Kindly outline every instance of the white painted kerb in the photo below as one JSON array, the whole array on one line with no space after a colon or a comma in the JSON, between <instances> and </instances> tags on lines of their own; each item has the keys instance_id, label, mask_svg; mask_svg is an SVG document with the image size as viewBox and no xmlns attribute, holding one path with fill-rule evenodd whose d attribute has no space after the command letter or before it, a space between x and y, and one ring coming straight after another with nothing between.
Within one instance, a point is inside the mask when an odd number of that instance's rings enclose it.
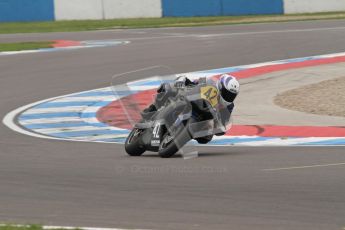
<instances>
[{"instance_id":1,"label":"white painted kerb","mask_svg":"<svg viewBox=\"0 0 345 230\"><path fill-rule=\"evenodd\" d=\"M284 0L284 10L285 14L302 13L328 12L345 11L345 0Z\"/></svg>"},{"instance_id":2,"label":"white painted kerb","mask_svg":"<svg viewBox=\"0 0 345 230\"><path fill-rule=\"evenodd\" d=\"M105 19L128 18L141 18L162 17L162 7L161 0L54 0L55 8L55 20L83 20L92 19L96 20Z\"/></svg>"}]
</instances>

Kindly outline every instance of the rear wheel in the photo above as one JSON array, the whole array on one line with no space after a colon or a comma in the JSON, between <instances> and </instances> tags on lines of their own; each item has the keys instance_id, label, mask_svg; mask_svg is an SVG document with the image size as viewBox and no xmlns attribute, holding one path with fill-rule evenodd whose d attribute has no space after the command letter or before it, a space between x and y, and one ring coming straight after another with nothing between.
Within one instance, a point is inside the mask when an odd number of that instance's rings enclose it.
<instances>
[{"instance_id":1,"label":"rear wheel","mask_svg":"<svg viewBox=\"0 0 345 230\"><path fill-rule=\"evenodd\" d=\"M134 128L129 135L126 140L125 145L125 149L129 156L140 156L146 151L145 147L141 145L141 138L142 130Z\"/></svg>"},{"instance_id":2,"label":"rear wheel","mask_svg":"<svg viewBox=\"0 0 345 230\"><path fill-rule=\"evenodd\" d=\"M161 143L160 142L159 151L159 156L163 158L168 158L172 156L190 140L191 140L191 137L189 133L187 128L183 127L182 127L180 131L174 136L172 135L168 132L166 132Z\"/></svg>"}]
</instances>

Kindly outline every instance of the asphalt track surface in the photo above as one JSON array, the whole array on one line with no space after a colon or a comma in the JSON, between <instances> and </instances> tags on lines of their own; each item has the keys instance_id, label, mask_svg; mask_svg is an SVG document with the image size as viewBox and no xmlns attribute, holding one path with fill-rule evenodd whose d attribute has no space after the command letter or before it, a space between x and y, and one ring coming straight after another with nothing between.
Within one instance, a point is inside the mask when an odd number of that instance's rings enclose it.
<instances>
[{"instance_id":1,"label":"asphalt track surface","mask_svg":"<svg viewBox=\"0 0 345 230\"><path fill-rule=\"evenodd\" d=\"M137 158L127 157L121 145L93 143L79 143L39 139L15 133L0 124L0 221L7 222L83 226L112 227L155 229L341 229L345 226L345 147L287 147L253 148L247 147L229 148L200 148L199 158L187 160L180 158L160 159L154 153ZM28 54L0 57L0 117L4 117L6 113L20 106L43 99L79 91L109 86L113 74L155 65L168 65L178 72L185 72L330 53L345 52L345 21L316 21L307 22L186 28L125 30L67 33L0 35L0 42L9 42L29 40L64 39L86 40L99 39L120 39L132 41L130 45L48 53ZM316 167L298 168L292 167L312 165ZM270 171L264 169L280 169Z\"/></svg>"}]
</instances>

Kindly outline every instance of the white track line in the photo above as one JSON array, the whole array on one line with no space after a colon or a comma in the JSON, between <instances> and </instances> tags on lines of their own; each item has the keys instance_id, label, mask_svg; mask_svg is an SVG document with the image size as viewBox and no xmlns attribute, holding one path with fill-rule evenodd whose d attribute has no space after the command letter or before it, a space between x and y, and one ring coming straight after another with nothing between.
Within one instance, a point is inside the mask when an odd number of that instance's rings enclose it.
<instances>
[{"instance_id":1,"label":"white track line","mask_svg":"<svg viewBox=\"0 0 345 230\"><path fill-rule=\"evenodd\" d=\"M103 106L92 106L88 107L84 108L85 109L81 112L84 113L95 113L99 111L102 107L105 107ZM109 103L111 103L110 101Z\"/></svg>"},{"instance_id":2,"label":"white track line","mask_svg":"<svg viewBox=\"0 0 345 230\"><path fill-rule=\"evenodd\" d=\"M115 127L110 126L106 127L93 126L89 126L85 125L87 126L77 127L71 127L53 128L36 129L32 129L36 132L46 134L61 133L61 132L65 133L72 132L89 131L100 130L112 130L116 131L123 130Z\"/></svg>"},{"instance_id":3,"label":"white track line","mask_svg":"<svg viewBox=\"0 0 345 230\"><path fill-rule=\"evenodd\" d=\"M88 48L98 48L111 47L128 44L131 42L129 41L113 41L115 42L111 44L110 45L109 40L107 44L88 44L88 42L98 42L96 41L81 41L82 45L77 46L61 47L55 47L43 49L29 50L14 51L10 51L0 52L0 56L14 55L19 54L39 53L54 52L59 51L74 50ZM98 41L101 42L103 41Z\"/></svg>"},{"instance_id":4,"label":"white track line","mask_svg":"<svg viewBox=\"0 0 345 230\"><path fill-rule=\"evenodd\" d=\"M143 91L157 88L158 86L159 88L159 84L155 85L143 86L128 86L129 90L134 91Z\"/></svg>"},{"instance_id":5,"label":"white track line","mask_svg":"<svg viewBox=\"0 0 345 230\"><path fill-rule=\"evenodd\" d=\"M129 37L123 39L132 41L141 40L161 39L178 38L202 38L223 37L227 36L256 35L266 34L285 33L309 32L320 31L341 30L345 30L345 27L326 27L324 28L300 29L277 30L258 31L256 32L235 32L229 33L209 34L181 34L169 36L161 36L141 37Z\"/></svg>"},{"instance_id":6,"label":"white track line","mask_svg":"<svg viewBox=\"0 0 345 230\"><path fill-rule=\"evenodd\" d=\"M20 120L19 123L22 125L38 124L47 123L58 123L79 122L83 120L78 116L74 116L76 117L67 117L51 118L33 119L24 120Z\"/></svg>"},{"instance_id":7,"label":"white track line","mask_svg":"<svg viewBox=\"0 0 345 230\"><path fill-rule=\"evenodd\" d=\"M23 115L40 114L46 114L64 112L74 112L79 113L86 112L90 113L91 112L96 112L101 108L104 106L90 106L84 105L86 106L75 106L61 107L45 108L29 109L29 110L24 112ZM95 102L95 104L98 103L103 102L101 101L99 102ZM113 101L109 101L110 104Z\"/></svg>"},{"instance_id":8,"label":"white track line","mask_svg":"<svg viewBox=\"0 0 345 230\"><path fill-rule=\"evenodd\" d=\"M275 171L288 170L299 169L314 168L319 167L323 167L338 166L345 165L345 163L336 163L332 164L324 164L316 165L302 166L290 167L280 168L264 169L262 170L265 171Z\"/></svg>"},{"instance_id":9,"label":"white track line","mask_svg":"<svg viewBox=\"0 0 345 230\"><path fill-rule=\"evenodd\" d=\"M75 140L79 140L89 142L93 142L101 140L110 139L121 138L125 138L129 135L125 134L107 134L103 135L91 136L75 137L72 138L75 138L71 141Z\"/></svg>"},{"instance_id":10,"label":"white track line","mask_svg":"<svg viewBox=\"0 0 345 230\"><path fill-rule=\"evenodd\" d=\"M133 229L115 228L110 228L92 227L82 227L64 226L42 226L43 229L51 230L58 229L75 230L75 229L88 230L149 230L147 229ZM28 227L31 225L11 225L9 226L24 227ZM0 226L8 226L5 224L0 224Z\"/></svg>"},{"instance_id":11,"label":"white track line","mask_svg":"<svg viewBox=\"0 0 345 230\"><path fill-rule=\"evenodd\" d=\"M51 103L60 102L72 102L76 101L80 102L87 101L92 101L99 102L106 101L110 101L110 102L114 100L118 99L115 95L113 96L96 96L78 97L68 97L59 99Z\"/></svg>"},{"instance_id":12,"label":"white track line","mask_svg":"<svg viewBox=\"0 0 345 230\"><path fill-rule=\"evenodd\" d=\"M292 138L282 139L278 137L275 139L267 140L263 141L247 142L240 143L237 145L255 146L259 146L268 145L273 146L290 145L294 145L303 143L314 142L330 140L335 140L340 138L342 137L318 137L298 138Z\"/></svg>"},{"instance_id":13,"label":"white track line","mask_svg":"<svg viewBox=\"0 0 345 230\"><path fill-rule=\"evenodd\" d=\"M66 107L62 107L44 108L34 108L24 112L23 115L36 114L45 114L61 112L80 112L89 107L87 106L70 106ZM96 107L99 108L101 107Z\"/></svg>"}]
</instances>

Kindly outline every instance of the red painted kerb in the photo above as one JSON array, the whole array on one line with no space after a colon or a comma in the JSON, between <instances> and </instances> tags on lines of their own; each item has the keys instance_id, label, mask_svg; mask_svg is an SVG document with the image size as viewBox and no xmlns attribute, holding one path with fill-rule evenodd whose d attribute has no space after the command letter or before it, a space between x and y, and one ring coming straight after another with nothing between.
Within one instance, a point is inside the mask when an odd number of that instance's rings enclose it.
<instances>
[{"instance_id":1,"label":"red painted kerb","mask_svg":"<svg viewBox=\"0 0 345 230\"><path fill-rule=\"evenodd\" d=\"M263 126L253 125L234 125L227 135L234 136L252 136L275 137L345 137L345 127L331 127L297 126L279 126L267 125ZM140 120L140 115L139 111L143 109L152 102L153 96L156 92L156 90L147 90L121 99L121 101L115 101L97 111L97 118L99 121L115 127L130 129L132 127L127 118L129 115L135 121ZM254 77L264 74L291 69L307 67L334 63L345 62L345 56L338 56L340 57L327 58L297 62L279 64L275 64L243 70L231 73L231 75L235 76L239 79ZM123 109L121 104L131 105L130 101L134 101L139 105L135 107L127 106L127 114Z\"/></svg>"},{"instance_id":2,"label":"red painted kerb","mask_svg":"<svg viewBox=\"0 0 345 230\"><path fill-rule=\"evenodd\" d=\"M53 46L55 48L63 48L76 46L80 46L81 44L81 42L80 41L64 40L55 40Z\"/></svg>"}]
</instances>

